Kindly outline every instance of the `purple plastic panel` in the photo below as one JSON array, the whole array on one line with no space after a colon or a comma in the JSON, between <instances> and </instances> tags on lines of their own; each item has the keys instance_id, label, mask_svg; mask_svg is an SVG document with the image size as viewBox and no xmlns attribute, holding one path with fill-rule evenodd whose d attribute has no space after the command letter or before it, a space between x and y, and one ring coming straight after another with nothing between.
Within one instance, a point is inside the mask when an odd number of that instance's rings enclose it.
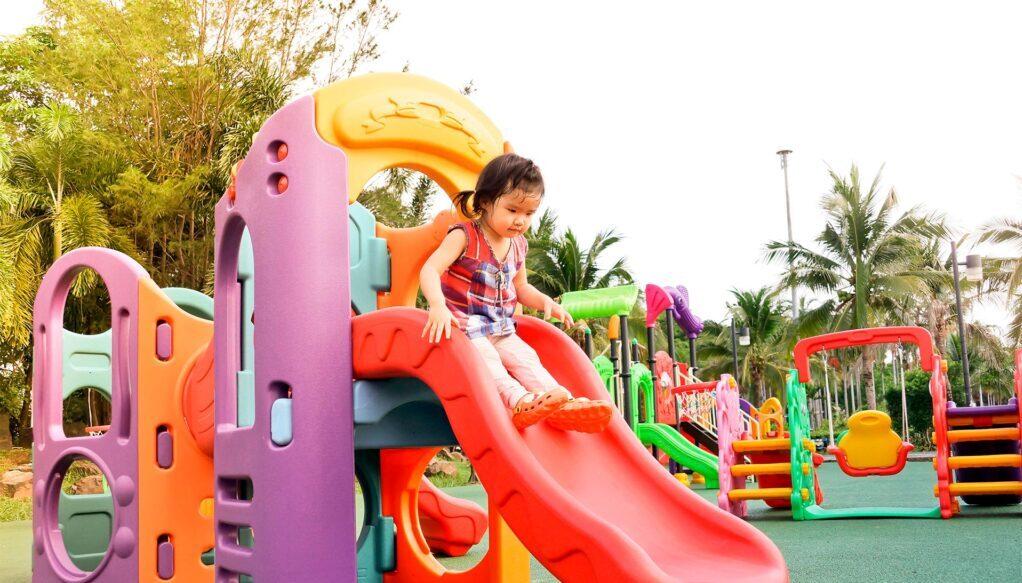
<instances>
[{"instance_id":1,"label":"purple plastic panel","mask_svg":"<svg viewBox=\"0 0 1022 583\"><path fill-rule=\"evenodd\" d=\"M175 556L173 543L168 541L159 543L157 553L157 571L160 578L166 580L170 579L174 576L175 568L174 564Z\"/></svg>"},{"instance_id":2,"label":"purple plastic panel","mask_svg":"<svg viewBox=\"0 0 1022 583\"><path fill-rule=\"evenodd\" d=\"M975 407L957 407L954 402L949 402L947 409L947 417L966 417L1004 415L1015 415L1018 411L1017 403L1014 396L1004 405L981 406Z\"/></svg>"},{"instance_id":3,"label":"purple plastic panel","mask_svg":"<svg viewBox=\"0 0 1022 583\"><path fill-rule=\"evenodd\" d=\"M165 361L170 359L172 355L172 328L170 324L166 322L162 322L157 325L156 332L157 336L156 341L156 350L157 356L160 360Z\"/></svg>"},{"instance_id":4,"label":"purple plastic panel","mask_svg":"<svg viewBox=\"0 0 1022 583\"><path fill-rule=\"evenodd\" d=\"M241 573L252 575L255 581L356 581L354 490L337 485L354 483L350 304L346 160L341 150L322 141L314 127L315 100L308 95L281 109L264 124L237 175L235 203L224 196L216 206L215 415L216 427L214 465L217 481L215 500L217 581L235 581ZM240 290L237 279L239 245L245 225L251 234L255 263L255 302L258 318L255 330L255 420L250 427L237 428L236 372L240 369ZM271 443L270 409L275 400L286 396L287 388L293 390L293 442L283 447ZM237 480L250 477L255 494L251 501L238 499ZM252 526L255 539L251 549L238 544L238 528ZM273 175L287 176L288 188L282 195L276 192ZM280 162L273 153L282 142L288 146L288 156Z\"/></svg>"},{"instance_id":5,"label":"purple plastic panel","mask_svg":"<svg viewBox=\"0 0 1022 583\"><path fill-rule=\"evenodd\" d=\"M139 280L148 277L144 269L126 255L108 249L82 248L66 254L55 262L42 280L34 305L34 360L33 393L35 482L33 492L33 582L138 581L138 522L137 487L138 481L136 420L137 404L135 397L138 367L137 321ZM87 267L96 270L108 289L112 311L112 369L110 430L102 436L65 438L62 427L62 318L68 291L78 272ZM110 550L92 573L83 573L70 561L58 525L58 507L62 477L74 456L83 456L95 463L109 479L114 501L114 510Z\"/></svg>"},{"instance_id":6,"label":"purple plastic panel","mask_svg":"<svg viewBox=\"0 0 1022 583\"><path fill-rule=\"evenodd\" d=\"M679 285L678 287L668 286L663 289L674 299L674 306L672 312L677 322L685 331L688 338L691 339L697 338L703 329L703 322L691 312L689 304L689 297L687 288Z\"/></svg>"},{"instance_id":7,"label":"purple plastic panel","mask_svg":"<svg viewBox=\"0 0 1022 583\"><path fill-rule=\"evenodd\" d=\"M157 463L160 468L170 468L173 464L173 438L171 433L167 430L163 430L157 433Z\"/></svg>"}]
</instances>

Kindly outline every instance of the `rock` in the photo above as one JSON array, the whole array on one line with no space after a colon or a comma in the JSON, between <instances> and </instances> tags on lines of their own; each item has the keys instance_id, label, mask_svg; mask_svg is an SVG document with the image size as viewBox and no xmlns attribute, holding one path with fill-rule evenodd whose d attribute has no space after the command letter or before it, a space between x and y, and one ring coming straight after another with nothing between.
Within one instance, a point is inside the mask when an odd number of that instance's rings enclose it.
<instances>
[{"instance_id":1,"label":"rock","mask_svg":"<svg viewBox=\"0 0 1022 583\"><path fill-rule=\"evenodd\" d=\"M427 475L432 475L443 474L449 476L456 476L458 473L457 465L451 462L439 461L432 461L427 467L426 471Z\"/></svg>"},{"instance_id":2,"label":"rock","mask_svg":"<svg viewBox=\"0 0 1022 583\"><path fill-rule=\"evenodd\" d=\"M101 494L104 492L103 487L103 476L98 474L87 476L82 478L71 487L71 491L73 495L96 494Z\"/></svg>"},{"instance_id":3,"label":"rock","mask_svg":"<svg viewBox=\"0 0 1022 583\"><path fill-rule=\"evenodd\" d=\"M31 498L32 494L32 485L33 475L31 471L20 471L15 469L5 472L0 478L0 495L16 499Z\"/></svg>"},{"instance_id":4,"label":"rock","mask_svg":"<svg viewBox=\"0 0 1022 583\"><path fill-rule=\"evenodd\" d=\"M33 472L33 468L32 464L22 464L10 469L14 470L31 473Z\"/></svg>"}]
</instances>

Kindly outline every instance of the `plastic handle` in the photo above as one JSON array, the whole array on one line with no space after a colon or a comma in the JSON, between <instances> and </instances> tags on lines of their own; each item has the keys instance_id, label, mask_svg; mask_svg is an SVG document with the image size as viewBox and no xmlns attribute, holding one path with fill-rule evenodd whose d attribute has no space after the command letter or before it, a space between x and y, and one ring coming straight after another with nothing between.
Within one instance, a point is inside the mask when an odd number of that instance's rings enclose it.
<instances>
[{"instance_id":1,"label":"plastic handle","mask_svg":"<svg viewBox=\"0 0 1022 583\"><path fill-rule=\"evenodd\" d=\"M811 381L809 358L819 351L859 346L905 342L917 345L920 352L920 366L924 370L932 373L934 356L932 336L925 328L911 326L871 328L843 331L807 338L799 341L796 345L794 351L795 366L798 371L800 383L807 383Z\"/></svg>"}]
</instances>

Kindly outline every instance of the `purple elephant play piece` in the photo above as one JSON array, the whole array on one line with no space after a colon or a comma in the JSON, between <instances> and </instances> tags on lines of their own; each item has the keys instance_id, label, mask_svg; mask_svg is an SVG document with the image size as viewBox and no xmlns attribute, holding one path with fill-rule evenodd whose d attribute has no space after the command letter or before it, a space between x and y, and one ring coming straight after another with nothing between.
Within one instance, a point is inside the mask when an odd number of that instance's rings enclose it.
<instances>
[{"instance_id":1,"label":"purple elephant play piece","mask_svg":"<svg viewBox=\"0 0 1022 583\"><path fill-rule=\"evenodd\" d=\"M704 326L702 320L691 312L689 305L689 297L687 288L680 285L676 287L672 286L668 286L664 288L674 301L674 305L671 309L672 314L677 322L685 331L689 339L695 339L702 331Z\"/></svg>"}]
</instances>

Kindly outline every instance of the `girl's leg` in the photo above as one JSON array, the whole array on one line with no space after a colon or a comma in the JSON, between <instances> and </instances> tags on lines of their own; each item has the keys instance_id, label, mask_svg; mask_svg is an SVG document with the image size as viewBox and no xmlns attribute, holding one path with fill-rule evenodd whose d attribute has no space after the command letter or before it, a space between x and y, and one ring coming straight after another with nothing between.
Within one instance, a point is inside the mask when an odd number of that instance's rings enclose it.
<instances>
[{"instance_id":1,"label":"girl's leg","mask_svg":"<svg viewBox=\"0 0 1022 583\"><path fill-rule=\"evenodd\" d=\"M502 363L501 357L487 336L470 340L480 353L497 386L499 396L508 409L512 409L522 397L529 393L518 380L512 377Z\"/></svg>"},{"instance_id":2,"label":"girl's leg","mask_svg":"<svg viewBox=\"0 0 1022 583\"><path fill-rule=\"evenodd\" d=\"M531 392L552 395L561 391L566 392L542 365L536 351L515 334L493 339L494 346L507 370ZM614 410L613 405L605 401L591 401L585 398L570 398L560 408L546 418L551 425L559 429L590 433L602 432L611 420Z\"/></svg>"},{"instance_id":3,"label":"girl's leg","mask_svg":"<svg viewBox=\"0 0 1022 583\"><path fill-rule=\"evenodd\" d=\"M526 343L516 334L510 334L505 336L492 338L493 345L507 371L523 385L529 391L535 393L543 393L561 386L542 365L538 356L534 349Z\"/></svg>"}]
</instances>

